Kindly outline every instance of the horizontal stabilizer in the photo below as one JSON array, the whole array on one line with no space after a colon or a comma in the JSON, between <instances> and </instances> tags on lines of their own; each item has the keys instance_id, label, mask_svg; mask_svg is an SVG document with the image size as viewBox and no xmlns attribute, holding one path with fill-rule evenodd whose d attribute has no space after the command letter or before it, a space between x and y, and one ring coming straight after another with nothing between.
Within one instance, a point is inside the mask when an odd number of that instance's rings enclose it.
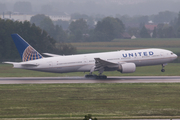
<instances>
[{"instance_id":1,"label":"horizontal stabilizer","mask_svg":"<svg viewBox=\"0 0 180 120\"><path fill-rule=\"evenodd\" d=\"M17 68L15 67L20 66L18 62L3 62L1 63L12 64L14 68Z\"/></svg>"},{"instance_id":2,"label":"horizontal stabilizer","mask_svg":"<svg viewBox=\"0 0 180 120\"><path fill-rule=\"evenodd\" d=\"M10 64L14 64L18 62L1 62L3 63Z\"/></svg>"},{"instance_id":3,"label":"horizontal stabilizer","mask_svg":"<svg viewBox=\"0 0 180 120\"><path fill-rule=\"evenodd\" d=\"M39 65L37 64L28 63L24 63L12 62L2 62L8 64L13 64L14 68L21 67L37 67Z\"/></svg>"}]
</instances>

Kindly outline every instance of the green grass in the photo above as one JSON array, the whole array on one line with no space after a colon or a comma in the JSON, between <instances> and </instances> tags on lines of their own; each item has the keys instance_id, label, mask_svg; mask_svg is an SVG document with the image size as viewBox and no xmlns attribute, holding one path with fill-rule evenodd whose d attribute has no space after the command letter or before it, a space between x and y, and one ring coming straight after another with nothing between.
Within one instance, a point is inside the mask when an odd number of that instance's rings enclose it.
<instances>
[{"instance_id":1,"label":"green grass","mask_svg":"<svg viewBox=\"0 0 180 120\"><path fill-rule=\"evenodd\" d=\"M102 73L108 76L179 76L180 70L180 64L178 63L170 63L165 67L166 71L167 72L162 73L161 70L161 65L153 66L137 67L135 73L123 74L117 71L106 72ZM83 72L67 73L50 73L34 71L29 70L19 69L12 68L12 65L4 64L0 64L0 77L60 77L77 76L85 76L83 75L88 74L88 72L84 73ZM98 72L93 72L96 74L98 74Z\"/></svg>"},{"instance_id":2,"label":"green grass","mask_svg":"<svg viewBox=\"0 0 180 120\"><path fill-rule=\"evenodd\" d=\"M37 84L15 85L0 85L0 118L45 118L54 119L52 118L83 119L84 115L91 114L95 117L100 118L161 118L175 118L180 115L180 103L179 105L180 97L179 93L180 89L180 83L156 83L146 84L142 83L136 84L108 84L102 83L104 84Z\"/></svg>"},{"instance_id":3,"label":"green grass","mask_svg":"<svg viewBox=\"0 0 180 120\"><path fill-rule=\"evenodd\" d=\"M77 48L77 52L80 53L85 53L102 52L108 51L121 50L129 50L134 49L151 48L162 48L166 49L171 50L177 54L180 55L180 39L178 38L162 39L159 38L155 39L137 39L133 40L129 39L116 39L110 42L94 42L76 43L70 43Z\"/></svg>"}]
</instances>

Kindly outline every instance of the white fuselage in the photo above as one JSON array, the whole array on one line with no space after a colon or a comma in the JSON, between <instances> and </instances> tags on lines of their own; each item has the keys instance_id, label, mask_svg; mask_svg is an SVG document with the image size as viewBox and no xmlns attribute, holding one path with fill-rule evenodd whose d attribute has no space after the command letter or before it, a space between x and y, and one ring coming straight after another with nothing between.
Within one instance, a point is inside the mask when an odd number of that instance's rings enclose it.
<instances>
[{"instance_id":1,"label":"white fuselage","mask_svg":"<svg viewBox=\"0 0 180 120\"><path fill-rule=\"evenodd\" d=\"M109 52L97 53L89 54L71 55L67 56L63 56L51 57L35 60L24 62L22 62L14 64L14 68L18 68L34 70L42 71L47 72L66 73L67 72L90 72L90 71L95 65L95 59L93 58L99 58L106 61L113 63L119 64L124 63L134 63L137 67L140 66L145 66L154 65L165 64L172 61L177 58L177 55L172 52L168 50L160 49L141 49L137 50L119 51ZM36 64L36 66L23 66L23 64Z\"/></svg>"}]
</instances>

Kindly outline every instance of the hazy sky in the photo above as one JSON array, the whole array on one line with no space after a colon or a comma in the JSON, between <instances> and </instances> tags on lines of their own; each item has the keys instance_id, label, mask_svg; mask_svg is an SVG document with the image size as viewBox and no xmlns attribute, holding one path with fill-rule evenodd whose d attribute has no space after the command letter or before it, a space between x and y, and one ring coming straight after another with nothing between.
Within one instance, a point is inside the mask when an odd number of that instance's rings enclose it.
<instances>
[{"instance_id":1,"label":"hazy sky","mask_svg":"<svg viewBox=\"0 0 180 120\"><path fill-rule=\"evenodd\" d=\"M0 0L0 3L5 3L7 7L8 10L11 11L13 10L13 6L15 2L20 1L27 1L31 2L33 8L33 12L41 12L41 10L42 6L47 5L52 6L52 11L61 12L66 12L70 14L73 13L78 13L91 15L92 14L97 14L112 15L121 14L119 15L124 15L126 14L131 16L136 15L147 15L158 14L158 12L163 11L167 11L179 12L180 10L180 0Z\"/></svg>"}]
</instances>

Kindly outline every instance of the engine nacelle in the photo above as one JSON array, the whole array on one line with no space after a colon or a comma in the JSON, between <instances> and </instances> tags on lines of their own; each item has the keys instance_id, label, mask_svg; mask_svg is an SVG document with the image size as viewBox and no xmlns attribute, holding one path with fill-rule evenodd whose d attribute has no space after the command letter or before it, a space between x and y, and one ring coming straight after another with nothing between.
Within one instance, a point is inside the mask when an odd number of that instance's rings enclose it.
<instances>
[{"instance_id":1,"label":"engine nacelle","mask_svg":"<svg viewBox=\"0 0 180 120\"><path fill-rule=\"evenodd\" d=\"M125 64L120 64L119 66L119 70L117 71L120 71L122 73L131 73L135 72L136 68L136 65L133 63L123 63Z\"/></svg>"}]
</instances>

